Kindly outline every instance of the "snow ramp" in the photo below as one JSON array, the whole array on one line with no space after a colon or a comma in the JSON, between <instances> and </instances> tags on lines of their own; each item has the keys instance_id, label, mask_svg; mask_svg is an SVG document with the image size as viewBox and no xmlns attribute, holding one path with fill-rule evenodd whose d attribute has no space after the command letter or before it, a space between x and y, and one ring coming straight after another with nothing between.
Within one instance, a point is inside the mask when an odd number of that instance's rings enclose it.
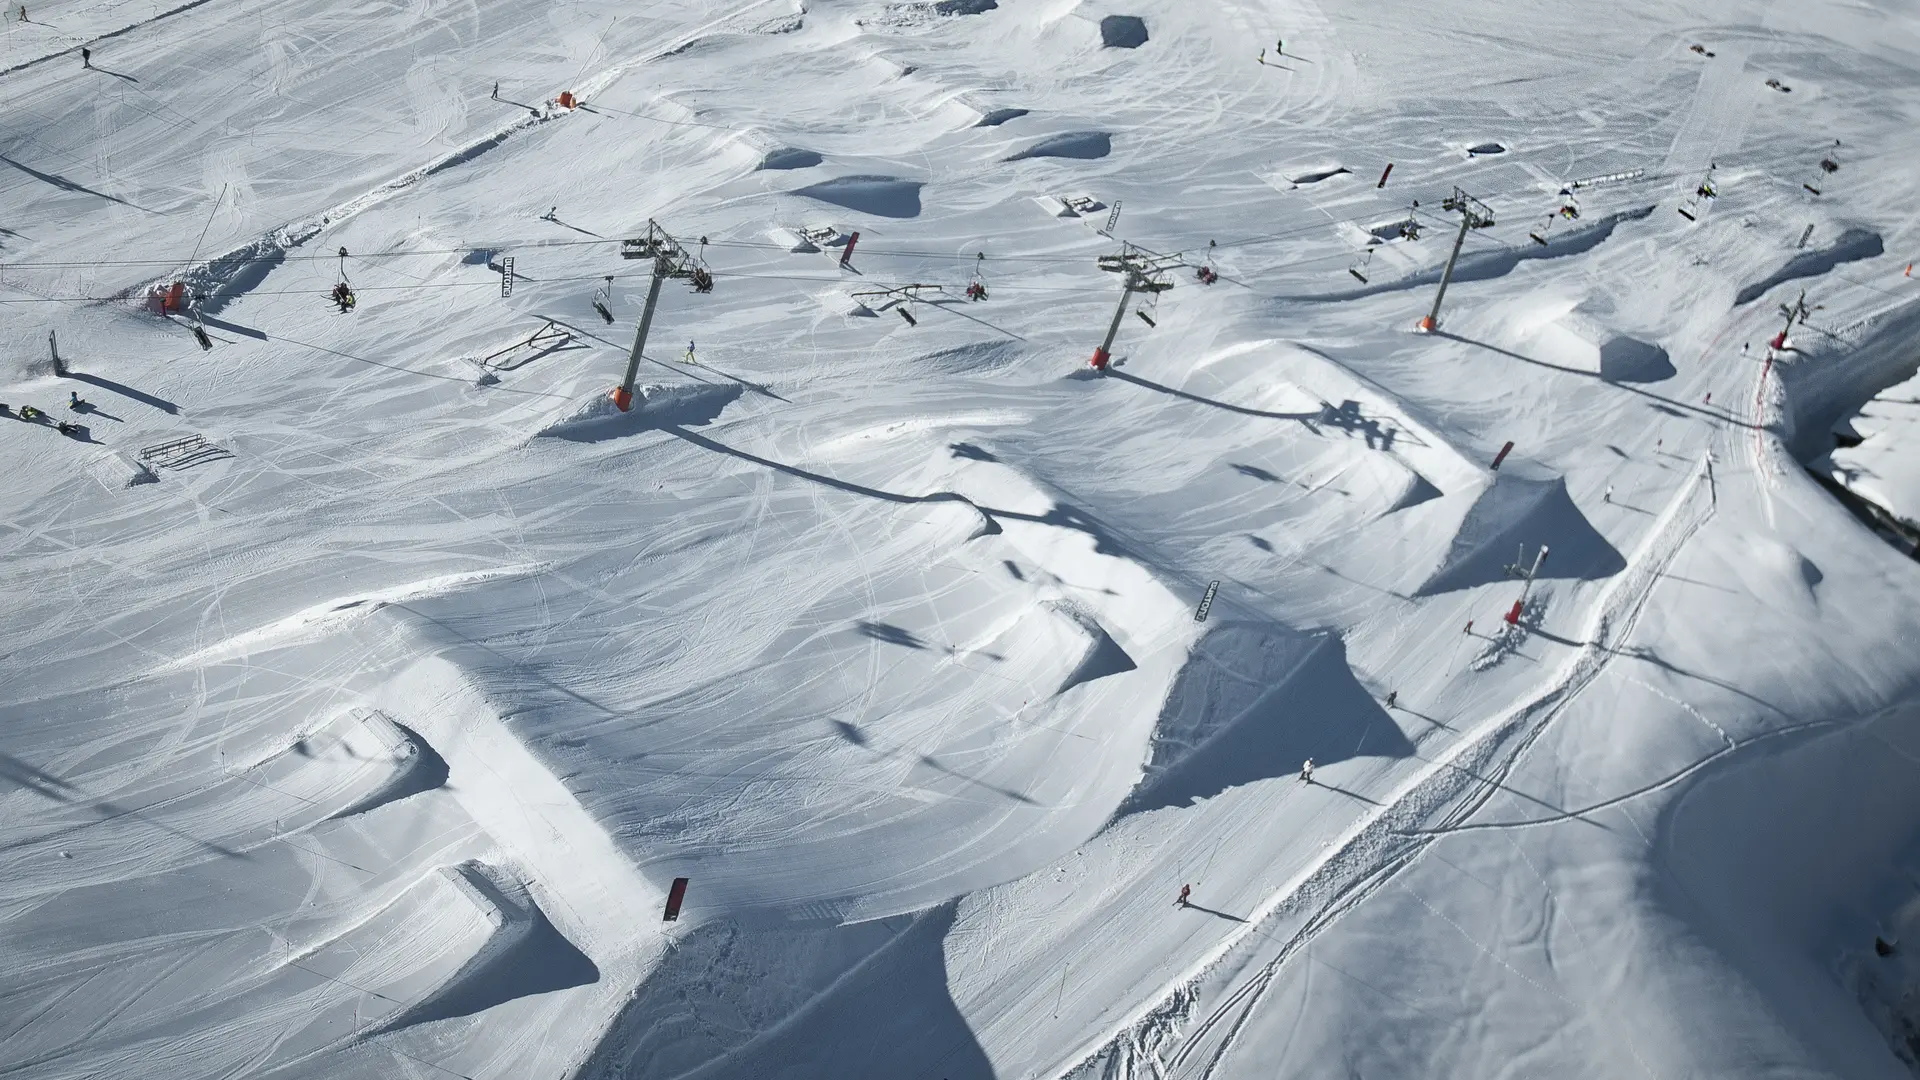
<instances>
[{"instance_id":1,"label":"snow ramp","mask_svg":"<svg viewBox=\"0 0 1920 1080\"><path fill-rule=\"evenodd\" d=\"M1192 803L1240 785L1294 774L1308 756L1321 763L1357 756L1407 756L1413 746L1351 672L1340 637L1330 633L1305 633L1272 623L1228 622L1215 625L1194 646L1162 702L1142 778L1115 817Z\"/></svg>"},{"instance_id":2,"label":"snow ramp","mask_svg":"<svg viewBox=\"0 0 1920 1080\"><path fill-rule=\"evenodd\" d=\"M1481 489L1450 494L1377 519L1362 533L1325 546L1318 558L1344 576L1408 595L1426 596L1476 587L1509 578L1508 568L1524 557L1529 564L1542 543L1551 550L1540 570L1540 578L1599 578L1615 574L1626 565L1622 556L1592 525L1569 496L1563 479L1533 480L1505 472ZM1444 548L1435 543L1435 537L1447 537Z\"/></svg>"}]
</instances>

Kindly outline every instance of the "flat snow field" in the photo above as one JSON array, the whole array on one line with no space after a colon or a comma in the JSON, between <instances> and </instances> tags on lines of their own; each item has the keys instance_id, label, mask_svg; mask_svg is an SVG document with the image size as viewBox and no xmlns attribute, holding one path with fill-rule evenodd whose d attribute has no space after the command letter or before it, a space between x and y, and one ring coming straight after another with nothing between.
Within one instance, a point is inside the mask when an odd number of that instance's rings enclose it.
<instances>
[{"instance_id":1,"label":"flat snow field","mask_svg":"<svg viewBox=\"0 0 1920 1080\"><path fill-rule=\"evenodd\" d=\"M670 1078L958 1080L1913 1077L1920 1064L1920 567L1836 502L1807 464L1912 512L1910 387L1869 406L1863 447L1833 455L1833 425L1920 368L1920 11L1897 0L1559 4L1535 0L761 0L605 3L28 0L0 24L0 939L0 1078ZM658 257L666 267L629 411L614 407ZM1419 330L1462 237L1436 326ZM675 878L691 880L678 920L661 917ZM1111 366L1088 363L1112 324Z\"/></svg>"}]
</instances>

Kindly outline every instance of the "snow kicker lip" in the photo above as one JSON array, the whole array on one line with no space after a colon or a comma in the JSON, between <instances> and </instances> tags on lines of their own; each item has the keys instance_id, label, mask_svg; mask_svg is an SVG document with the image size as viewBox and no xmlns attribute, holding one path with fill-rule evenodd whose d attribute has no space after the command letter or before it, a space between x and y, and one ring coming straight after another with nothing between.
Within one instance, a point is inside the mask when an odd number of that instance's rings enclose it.
<instances>
[{"instance_id":1,"label":"snow kicker lip","mask_svg":"<svg viewBox=\"0 0 1920 1080\"><path fill-rule=\"evenodd\" d=\"M1039 158L1058 158L1092 160L1106 157L1111 153L1112 139L1110 133L1102 131L1079 131L1058 134L1046 137L1001 160L1010 162Z\"/></svg>"},{"instance_id":2,"label":"snow kicker lip","mask_svg":"<svg viewBox=\"0 0 1920 1080\"><path fill-rule=\"evenodd\" d=\"M1508 250L1462 254L1453 276L1453 282L1482 281L1502 277L1527 260L1557 258L1587 252L1609 239L1620 223L1648 218L1656 207L1651 204L1606 215L1584 228L1563 232L1545 246L1513 247ZM1443 271L1437 265L1400 278L1374 283L1365 287L1326 293L1296 295L1280 298L1287 301L1332 302L1351 300L1438 283Z\"/></svg>"},{"instance_id":3,"label":"snow kicker lip","mask_svg":"<svg viewBox=\"0 0 1920 1080\"><path fill-rule=\"evenodd\" d=\"M920 195L922 182L881 175L853 175L828 180L795 190L793 194L840 206L873 216L905 219L918 217L922 211Z\"/></svg>"}]
</instances>

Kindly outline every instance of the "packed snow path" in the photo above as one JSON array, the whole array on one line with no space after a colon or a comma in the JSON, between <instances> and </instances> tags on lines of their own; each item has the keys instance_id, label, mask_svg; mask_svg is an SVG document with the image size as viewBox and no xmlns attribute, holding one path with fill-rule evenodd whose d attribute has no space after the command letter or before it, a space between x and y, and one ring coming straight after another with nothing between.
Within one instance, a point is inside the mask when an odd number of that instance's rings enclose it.
<instances>
[{"instance_id":1,"label":"packed snow path","mask_svg":"<svg viewBox=\"0 0 1920 1080\"><path fill-rule=\"evenodd\" d=\"M274 0L143 6L108 0L9 7L0 66L0 400L79 425L0 423L0 466L14 483L0 582L0 1075L569 1076L1181 1077L1559 1074L1892 1075L1900 986L1849 975L1864 928L1906 902L1895 858L1919 821L1909 767L1916 572L1802 474L1834 417L1913 372L1912 171L1913 16L1855 5L1560 11L1549 7L865 2L314 10ZM655 218L718 283L663 291L633 412L610 408L651 267L620 252ZM1174 287L1129 302L1106 374L1085 367L1121 291L1095 260L1132 241ZM1415 335L1452 240L1456 186L1496 211L1466 242L1437 334ZM1776 356L1765 347L1800 287L1820 306ZM1801 186L1825 151L1844 160L1819 196ZM685 913L660 921L667 887L692 879ZM1762 820L1772 847L1723 859ZM1810 778L1780 792L1776 756Z\"/></svg>"}]
</instances>

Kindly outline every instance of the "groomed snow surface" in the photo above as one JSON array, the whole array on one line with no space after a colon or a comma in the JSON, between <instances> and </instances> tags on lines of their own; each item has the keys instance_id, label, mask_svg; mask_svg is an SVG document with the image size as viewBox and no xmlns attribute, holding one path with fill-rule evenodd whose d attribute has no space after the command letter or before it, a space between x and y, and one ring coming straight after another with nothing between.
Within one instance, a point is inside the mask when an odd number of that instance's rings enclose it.
<instances>
[{"instance_id":1,"label":"groomed snow surface","mask_svg":"<svg viewBox=\"0 0 1920 1080\"><path fill-rule=\"evenodd\" d=\"M1912 524L1920 286L1913 282L1920 18L1903 3L1407 3L965 0L328 6L276 0L43 0L0 25L0 471L8 480L0 579L0 1077L1217 1079L1482 1077L1911 1077L1920 1066L1920 568L1821 487L1838 483ZM629 412L612 407L652 268L620 252L653 218L715 277L711 295L665 284ZM1129 300L1105 374L1087 367L1122 290L1095 262L1130 241L1172 288ZM1435 333L1417 334L1453 243L1457 186L1496 219L1467 236ZM692 879L680 919L661 919L674 878ZM1769 350L1802 288L1809 313Z\"/></svg>"}]
</instances>

